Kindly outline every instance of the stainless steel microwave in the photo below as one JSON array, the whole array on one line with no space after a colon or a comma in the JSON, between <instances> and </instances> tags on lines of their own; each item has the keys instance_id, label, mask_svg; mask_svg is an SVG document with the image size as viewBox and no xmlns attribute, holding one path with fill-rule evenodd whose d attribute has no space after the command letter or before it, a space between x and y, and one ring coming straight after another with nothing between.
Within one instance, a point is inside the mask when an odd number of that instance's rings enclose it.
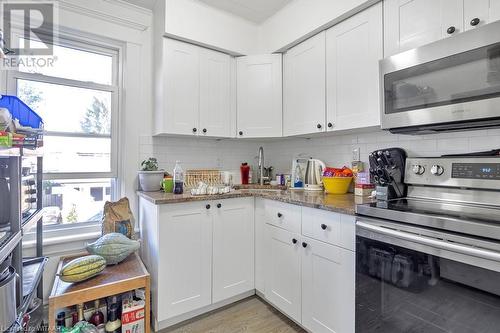
<instances>
[{"instance_id":1,"label":"stainless steel microwave","mask_svg":"<svg viewBox=\"0 0 500 333\"><path fill-rule=\"evenodd\" d=\"M391 56L380 61L381 103L381 125L383 129L396 133L420 134L459 130L500 127L500 20L479 28L414 49Z\"/></svg>"}]
</instances>

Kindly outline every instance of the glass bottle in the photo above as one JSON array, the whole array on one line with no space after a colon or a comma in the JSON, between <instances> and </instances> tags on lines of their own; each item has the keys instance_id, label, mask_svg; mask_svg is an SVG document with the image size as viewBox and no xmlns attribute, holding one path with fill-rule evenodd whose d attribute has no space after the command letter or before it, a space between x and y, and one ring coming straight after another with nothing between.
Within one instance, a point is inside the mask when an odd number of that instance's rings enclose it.
<instances>
[{"instance_id":1,"label":"glass bottle","mask_svg":"<svg viewBox=\"0 0 500 333\"><path fill-rule=\"evenodd\" d=\"M66 312L62 311L58 313L57 312L56 325L56 331L59 332L63 331L66 325L65 322L65 313Z\"/></svg>"},{"instance_id":2,"label":"glass bottle","mask_svg":"<svg viewBox=\"0 0 500 333\"><path fill-rule=\"evenodd\" d=\"M119 333L121 330L121 322L119 318L118 317L118 308L117 304L112 304L110 307L108 321L105 326L106 332L111 333Z\"/></svg>"},{"instance_id":3,"label":"glass bottle","mask_svg":"<svg viewBox=\"0 0 500 333\"><path fill-rule=\"evenodd\" d=\"M99 301L98 299L94 301L94 311L89 320L89 322L96 326L100 326L99 325L104 323L104 315L100 310L99 305Z\"/></svg>"},{"instance_id":4,"label":"glass bottle","mask_svg":"<svg viewBox=\"0 0 500 333\"><path fill-rule=\"evenodd\" d=\"M180 161L176 161L176 163L173 171L174 177L173 175L174 187L174 194L181 194L183 193L183 189L184 175L183 170L180 164Z\"/></svg>"}]
</instances>

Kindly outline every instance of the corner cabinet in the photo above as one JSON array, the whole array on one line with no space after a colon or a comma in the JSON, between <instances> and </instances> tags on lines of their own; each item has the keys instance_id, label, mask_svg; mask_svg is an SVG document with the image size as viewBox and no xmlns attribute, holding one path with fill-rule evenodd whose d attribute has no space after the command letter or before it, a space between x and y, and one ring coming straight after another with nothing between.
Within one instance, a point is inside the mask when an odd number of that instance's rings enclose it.
<instances>
[{"instance_id":1,"label":"corner cabinet","mask_svg":"<svg viewBox=\"0 0 500 333\"><path fill-rule=\"evenodd\" d=\"M470 30L500 19L500 2L496 0L384 0L384 38L385 46L384 53L385 57L430 43L447 37L451 37L459 33Z\"/></svg>"},{"instance_id":2,"label":"corner cabinet","mask_svg":"<svg viewBox=\"0 0 500 333\"><path fill-rule=\"evenodd\" d=\"M229 55L172 39L164 38L161 62L158 66L159 70L155 95L155 134L167 134L220 137L231 137L231 121L236 118L232 115L231 72L231 62L235 60Z\"/></svg>"},{"instance_id":3,"label":"corner cabinet","mask_svg":"<svg viewBox=\"0 0 500 333\"><path fill-rule=\"evenodd\" d=\"M383 36L382 3L379 3L338 24L326 31L326 52L327 58L326 62L327 110L327 131L343 130L380 125L380 102L378 61L383 58Z\"/></svg>"},{"instance_id":4,"label":"corner cabinet","mask_svg":"<svg viewBox=\"0 0 500 333\"><path fill-rule=\"evenodd\" d=\"M171 204L156 205L143 198L139 198L139 215L141 235L141 257L151 274L152 310L155 330L162 329L216 308L240 297L247 297L254 293L254 198L239 198L214 201L201 201Z\"/></svg>"},{"instance_id":5,"label":"corner cabinet","mask_svg":"<svg viewBox=\"0 0 500 333\"><path fill-rule=\"evenodd\" d=\"M289 136L316 133L325 131L326 98L325 85L326 56L325 53L325 31L323 31L287 51L284 56L284 85L283 136Z\"/></svg>"},{"instance_id":6,"label":"corner cabinet","mask_svg":"<svg viewBox=\"0 0 500 333\"><path fill-rule=\"evenodd\" d=\"M238 57L236 60L237 64L237 137L244 138L277 137L282 137L282 58L281 54L269 54L267 55L255 55Z\"/></svg>"}]
</instances>

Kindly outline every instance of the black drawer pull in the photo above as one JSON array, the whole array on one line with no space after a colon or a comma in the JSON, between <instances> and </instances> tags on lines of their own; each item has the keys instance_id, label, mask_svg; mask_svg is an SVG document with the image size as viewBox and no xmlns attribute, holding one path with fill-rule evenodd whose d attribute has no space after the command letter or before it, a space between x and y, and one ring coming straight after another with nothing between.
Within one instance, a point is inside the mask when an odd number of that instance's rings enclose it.
<instances>
[{"instance_id":1,"label":"black drawer pull","mask_svg":"<svg viewBox=\"0 0 500 333\"><path fill-rule=\"evenodd\" d=\"M296 244L298 242L297 239L293 238L292 241L293 244Z\"/></svg>"},{"instance_id":2,"label":"black drawer pull","mask_svg":"<svg viewBox=\"0 0 500 333\"><path fill-rule=\"evenodd\" d=\"M321 224L321 229L326 230L327 229L327 225L325 224Z\"/></svg>"},{"instance_id":3,"label":"black drawer pull","mask_svg":"<svg viewBox=\"0 0 500 333\"><path fill-rule=\"evenodd\" d=\"M304 242L302 242L302 247L305 248L309 245L308 244Z\"/></svg>"}]
</instances>

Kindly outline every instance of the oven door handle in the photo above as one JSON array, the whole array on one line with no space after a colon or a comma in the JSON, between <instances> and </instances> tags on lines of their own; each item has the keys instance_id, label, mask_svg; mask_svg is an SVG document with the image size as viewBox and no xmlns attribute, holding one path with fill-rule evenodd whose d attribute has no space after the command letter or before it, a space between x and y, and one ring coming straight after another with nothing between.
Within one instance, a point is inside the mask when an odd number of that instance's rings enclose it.
<instances>
[{"instance_id":1,"label":"oven door handle","mask_svg":"<svg viewBox=\"0 0 500 333\"><path fill-rule=\"evenodd\" d=\"M481 248L470 246L464 244L454 243L433 238L419 235L382 227L371 223L358 220L356 226L363 229L386 236L396 238L410 242L414 242L419 244L466 255L500 262L500 253Z\"/></svg>"}]
</instances>

